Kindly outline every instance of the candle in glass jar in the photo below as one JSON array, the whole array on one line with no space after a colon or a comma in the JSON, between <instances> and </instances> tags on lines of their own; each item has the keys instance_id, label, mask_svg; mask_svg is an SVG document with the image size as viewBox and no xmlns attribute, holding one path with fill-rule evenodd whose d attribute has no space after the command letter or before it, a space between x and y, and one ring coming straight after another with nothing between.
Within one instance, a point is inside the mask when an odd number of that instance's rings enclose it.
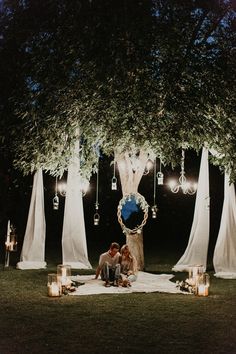
<instances>
[{"instance_id":1,"label":"candle in glass jar","mask_svg":"<svg viewBox=\"0 0 236 354\"><path fill-rule=\"evenodd\" d=\"M208 296L208 287L209 286L205 285L202 284L198 286L198 295L201 296Z\"/></svg>"},{"instance_id":2,"label":"candle in glass jar","mask_svg":"<svg viewBox=\"0 0 236 354\"><path fill-rule=\"evenodd\" d=\"M60 287L58 283L54 282L50 284L48 284L48 296L55 297L60 296Z\"/></svg>"}]
</instances>

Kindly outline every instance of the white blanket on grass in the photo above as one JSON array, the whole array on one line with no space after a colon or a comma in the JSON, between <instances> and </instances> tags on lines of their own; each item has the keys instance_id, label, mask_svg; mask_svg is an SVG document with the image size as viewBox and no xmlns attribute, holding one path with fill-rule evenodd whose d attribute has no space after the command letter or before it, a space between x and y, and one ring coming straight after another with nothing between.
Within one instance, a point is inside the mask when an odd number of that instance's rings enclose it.
<instances>
[{"instance_id":1,"label":"white blanket on grass","mask_svg":"<svg viewBox=\"0 0 236 354\"><path fill-rule=\"evenodd\" d=\"M152 292L177 293L185 293L177 288L175 283L169 280L175 276L171 274L164 274L158 275L139 271L137 281L133 282L131 287L115 287L113 286L109 287L105 287L103 281L99 279L94 279L94 275L82 275L72 276L71 279L75 281L82 282L86 283L78 287L75 292L70 293L70 295L81 295L104 294L117 294L128 293L141 292L145 293Z\"/></svg>"}]
</instances>

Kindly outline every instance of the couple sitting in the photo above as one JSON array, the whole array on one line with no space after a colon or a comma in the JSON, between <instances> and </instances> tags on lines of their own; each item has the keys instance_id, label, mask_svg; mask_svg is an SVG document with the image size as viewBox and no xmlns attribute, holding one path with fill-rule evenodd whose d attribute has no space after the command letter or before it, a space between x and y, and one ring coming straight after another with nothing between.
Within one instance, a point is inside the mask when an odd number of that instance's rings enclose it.
<instances>
[{"instance_id":1,"label":"couple sitting","mask_svg":"<svg viewBox=\"0 0 236 354\"><path fill-rule=\"evenodd\" d=\"M130 252L128 245L126 244L122 246L120 252L119 251L120 247L118 243L114 242L110 245L110 247L108 251L100 255L99 264L96 270L95 280L100 274L102 279L105 283L106 288L112 286L110 285L118 286L120 285L126 287L131 286L131 282L136 281L138 269L137 268L137 262L134 256Z\"/></svg>"}]
</instances>

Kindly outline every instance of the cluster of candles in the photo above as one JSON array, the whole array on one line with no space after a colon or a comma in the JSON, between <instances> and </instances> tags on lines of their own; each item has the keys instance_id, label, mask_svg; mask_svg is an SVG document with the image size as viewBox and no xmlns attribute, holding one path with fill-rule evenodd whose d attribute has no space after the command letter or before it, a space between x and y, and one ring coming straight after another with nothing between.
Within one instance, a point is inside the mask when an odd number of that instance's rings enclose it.
<instances>
[{"instance_id":1,"label":"cluster of candles","mask_svg":"<svg viewBox=\"0 0 236 354\"><path fill-rule=\"evenodd\" d=\"M47 281L48 296L53 297L58 297L62 295L65 291L65 290L70 288L71 286L71 266L69 265L63 265L61 264L57 266L57 273L52 273L48 274L48 283Z\"/></svg>"},{"instance_id":2,"label":"cluster of candles","mask_svg":"<svg viewBox=\"0 0 236 354\"><path fill-rule=\"evenodd\" d=\"M204 272L204 267L201 265L193 266L189 268L189 278L185 281L194 288L194 294L200 296L208 296L209 294L210 278L208 274Z\"/></svg>"}]
</instances>

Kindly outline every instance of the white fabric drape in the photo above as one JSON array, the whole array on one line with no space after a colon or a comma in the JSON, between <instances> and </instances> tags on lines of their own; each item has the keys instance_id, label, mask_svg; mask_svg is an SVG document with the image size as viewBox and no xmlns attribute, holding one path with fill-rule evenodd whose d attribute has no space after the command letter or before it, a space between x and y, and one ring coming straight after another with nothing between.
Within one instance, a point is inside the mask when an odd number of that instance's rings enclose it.
<instances>
[{"instance_id":1,"label":"white fabric drape","mask_svg":"<svg viewBox=\"0 0 236 354\"><path fill-rule=\"evenodd\" d=\"M115 159L117 163L121 183L122 191L123 196L127 194L133 193L137 193L139 184L144 172L148 157L148 153L146 153L142 151L140 151L139 155L136 161L135 166L132 162L132 160L129 155L129 151L121 154L115 154Z\"/></svg>"},{"instance_id":2,"label":"white fabric drape","mask_svg":"<svg viewBox=\"0 0 236 354\"><path fill-rule=\"evenodd\" d=\"M139 184L143 175L148 158L148 153L141 150L139 153L137 158L132 159L129 154L129 152L122 153L120 154L116 153L115 158L118 167L121 184L123 196L132 193L137 193ZM143 271L144 267L144 263L143 240L143 233L138 234L126 234L126 241L132 253L135 257L137 261L138 269Z\"/></svg>"},{"instance_id":3,"label":"white fabric drape","mask_svg":"<svg viewBox=\"0 0 236 354\"><path fill-rule=\"evenodd\" d=\"M22 250L20 258L20 262L18 262L16 267L19 269L38 269L46 267L45 256L45 244L46 226L44 208L44 197L43 180L43 176L42 169L39 169L34 175L32 192L30 205L26 229L24 239Z\"/></svg>"},{"instance_id":4,"label":"white fabric drape","mask_svg":"<svg viewBox=\"0 0 236 354\"><path fill-rule=\"evenodd\" d=\"M63 264L67 264L76 269L92 269L91 265L88 259L87 246L85 228L83 205L82 195L81 188L81 178L79 172L80 162L78 156L75 156L68 169L67 186L65 205L63 226L62 237L62 250ZM77 143L75 151L79 152L79 143Z\"/></svg>"},{"instance_id":5,"label":"white fabric drape","mask_svg":"<svg viewBox=\"0 0 236 354\"><path fill-rule=\"evenodd\" d=\"M202 265L206 270L207 258L208 247L209 241L209 210L209 200L210 202L209 193L209 175L208 154L208 150L204 146L202 152L198 184L193 221L188 244L186 249L183 255L177 263L172 270L175 271L188 271L190 266L195 265Z\"/></svg>"},{"instance_id":6,"label":"white fabric drape","mask_svg":"<svg viewBox=\"0 0 236 354\"><path fill-rule=\"evenodd\" d=\"M235 191L234 184L229 184L229 175L225 172L224 191L224 200L221 220L220 227L216 244L214 252L213 261L215 272L215 277L223 278L236 279L236 204Z\"/></svg>"}]
</instances>

